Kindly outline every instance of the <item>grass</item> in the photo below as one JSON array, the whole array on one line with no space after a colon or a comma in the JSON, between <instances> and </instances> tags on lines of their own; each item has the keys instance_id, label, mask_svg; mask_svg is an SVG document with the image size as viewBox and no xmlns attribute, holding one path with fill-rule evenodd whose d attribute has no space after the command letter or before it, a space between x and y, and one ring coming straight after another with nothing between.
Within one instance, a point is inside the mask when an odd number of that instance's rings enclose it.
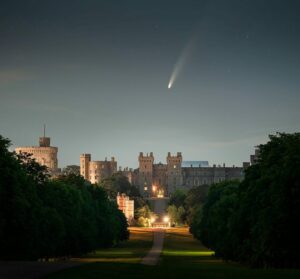
<instances>
[{"instance_id":1,"label":"grass","mask_svg":"<svg viewBox=\"0 0 300 279\"><path fill-rule=\"evenodd\" d=\"M98 251L94 254L81 259L83 262L87 259L93 263L85 264L80 266L55 273L47 277L49 279L57 279L68 278L77 279L114 278L122 275L122 279L131 278L141 278L145 279L150 278L168 278L172 279L181 278L199 278L203 279L208 278L216 279L229 278L237 278L241 279L260 278L275 279L288 278L286 279L300 278L300 270L266 270L250 269L235 263L226 263L221 260L214 257L212 252L197 241L189 234L187 228L174 228L166 230L164 247L159 264L153 267L139 264L141 257L145 255L151 246L152 235L151 232L138 229L132 230L130 241L121 247Z\"/></svg>"},{"instance_id":2,"label":"grass","mask_svg":"<svg viewBox=\"0 0 300 279\"><path fill-rule=\"evenodd\" d=\"M118 262L123 263L127 262L136 263L140 262L141 258L146 255L146 254L152 245L153 236L153 232L149 229L137 228L130 228L130 240L126 242L120 244L116 247L105 249L98 250L94 253L89 254L80 258L73 259L74 261L85 262Z\"/></svg>"}]
</instances>

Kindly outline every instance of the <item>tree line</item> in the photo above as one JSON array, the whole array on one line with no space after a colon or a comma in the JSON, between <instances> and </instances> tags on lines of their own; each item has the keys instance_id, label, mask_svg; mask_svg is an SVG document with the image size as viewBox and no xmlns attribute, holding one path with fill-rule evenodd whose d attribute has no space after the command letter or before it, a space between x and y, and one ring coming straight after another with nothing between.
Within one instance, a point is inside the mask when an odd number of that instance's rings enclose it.
<instances>
[{"instance_id":1,"label":"tree line","mask_svg":"<svg viewBox=\"0 0 300 279\"><path fill-rule=\"evenodd\" d=\"M78 175L73 174L60 176L56 179L50 180L46 168L40 165L27 154L18 155L9 151L10 141L0 135L0 260L31 260L78 256L95 250L102 247L109 247L127 239L129 235L125 216L117 207L116 203L108 198L106 191L100 187L91 184Z\"/></svg>"},{"instance_id":2,"label":"tree line","mask_svg":"<svg viewBox=\"0 0 300 279\"><path fill-rule=\"evenodd\" d=\"M190 225L192 221L195 214L200 211L203 205L207 195L209 189L209 185L200 185L202 186L193 187L187 191L181 190L183 189L178 189L171 194L169 204L167 208L167 212L170 219L171 226Z\"/></svg>"},{"instance_id":3,"label":"tree line","mask_svg":"<svg viewBox=\"0 0 300 279\"><path fill-rule=\"evenodd\" d=\"M245 170L245 177L242 182L234 181L228 181L212 185L202 208L194 215L190 229L194 236L202 241L204 245L214 250L216 255L226 260L230 260L246 264L253 267L300 268L300 262L299 252L300 246L300 228L299 224L300 216L300 133L289 134L280 133L270 136L269 142L259 146L259 154L257 162Z\"/></svg>"}]
</instances>

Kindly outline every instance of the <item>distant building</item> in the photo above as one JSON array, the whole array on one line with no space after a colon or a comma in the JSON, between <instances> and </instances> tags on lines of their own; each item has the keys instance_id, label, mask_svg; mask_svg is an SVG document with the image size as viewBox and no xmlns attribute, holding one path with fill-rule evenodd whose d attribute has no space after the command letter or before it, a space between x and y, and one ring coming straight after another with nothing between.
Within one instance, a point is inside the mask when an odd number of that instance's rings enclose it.
<instances>
[{"instance_id":1,"label":"distant building","mask_svg":"<svg viewBox=\"0 0 300 279\"><path fill-rule=\"evenodd\" d=\"M45 133L44 136L39 138L39 146L29 146L19 147L15 148L15 152L18 153L25 153L32 154L32 158L34 159L40 164L47 167L50 172L50 173L54 174L58 172L59 171L58 166L58 162L57 157L58 149L59 148L50 146L50 137L45 137Z\"/></svg>"},{"instance_id":2,"label":"distant building","mask_svg":"<svg viewBox=\"0 0 300 279\"><path fill-rule=\"evenodd\" d=\"M81 154L80 157L80 174L87 180L94 184L96 183L99 184L103 179L107 178L113 174L117 172L117 161L116 163L114 156L113 158L112 156L110 161L104 160L106 161L92 161L91 158L91 154Z\"/></svg>"},{"instance_id":3,"label":"distant building","mask_svg":"<svg viewBox=\"0 0 300 279\"><path fill-rule=\"evenodd\" d=\"M137 185L143 197L161 197L168 196L177 189L188 189L202 185L208 185L219 182L233 179L242 180L244 176L244 168L235 166L229 167L225 166L225 164L216 166L217 165L209 166L208 161L183 161L181 152L177 152L177 154L173 155L169 152L166 158L166 164L161 163L157 164L154 163L154 157L152 151L148 154L143 154L141 151L138 158L139 162L139 168L130 172L128 171L124 172L124 175L131 178L132 184ZM244 167L249 166L245 162Z\"/></svg>"},{"instance_id":4,"label":"distant building","mask_svg":"<svg viewBox=\"0 0 300 279\"><path fill-rule=\"evenodd\" d=\"M208 161L183 161L182 163L182 167L209 167L209 165Z\"/></svg>"},{"instance_id":5,"label":"distant building","mask_svg":"<svg viewBox=\"0 0 300 279\"><path fill-rule=\"evenodd\" d=\"M63 175L67 175L71 174L80 175L80 166L76 165L70 165L66 166L66 167L62 169L62 173Z\"/></svg>"},{"instance_id":6,"label":"distant building","mask_svg":"<svg viewBox=\"0 0 300 279\"><path fill-rule=\"evenodd\" d=\"M129 197L124 194L122 194L118 193L117 197L117 201L118 207L124 214L127 219L128 222L130 223L134 218L134 200L130 200Z\"/></svg>"},{"instance_id":7,"label":"distant building","mask_svg":"<svg viewBox=\"0 0 300 279\"><path fill-rule=\"evenodd\" d=\"M253 155L250 155L250 159L251 165L255 164L258 160L260 155L260 151L258 147L257 149L256 147L255 152Z\"/></svg>"},{"instance_id":8,"label":"distant building","mask_svg":"<svg viewBox=\"0 0 300 279\"><path fill-rule=\"evenodd\" d=\"M133 170L134 169L130 168L127 167L122 170L120 166L120 168L119 171L128 179L129 183L133 184L135 175Z\"/></svg>"}]
</instances>

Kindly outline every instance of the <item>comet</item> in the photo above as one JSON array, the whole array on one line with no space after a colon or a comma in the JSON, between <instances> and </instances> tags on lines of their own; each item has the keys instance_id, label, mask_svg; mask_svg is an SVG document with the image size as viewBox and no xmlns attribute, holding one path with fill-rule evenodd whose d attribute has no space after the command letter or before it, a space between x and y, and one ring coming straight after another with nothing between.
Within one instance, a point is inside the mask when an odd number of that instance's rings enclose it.
<instances>
[{"instance_id":1,"label":"comet","mask_svg":"<svg viewBox=\"0 0 300 279\"><path fill-rule=\"evenodd\" d=\"M196 40L195 37L192 37L185 46L179 56L176 62L169 80L168 87L168 89L171 89L173 86L177 78L181 72L188 60L190 56L194 49Z\"/></svg>"}]
</instances>

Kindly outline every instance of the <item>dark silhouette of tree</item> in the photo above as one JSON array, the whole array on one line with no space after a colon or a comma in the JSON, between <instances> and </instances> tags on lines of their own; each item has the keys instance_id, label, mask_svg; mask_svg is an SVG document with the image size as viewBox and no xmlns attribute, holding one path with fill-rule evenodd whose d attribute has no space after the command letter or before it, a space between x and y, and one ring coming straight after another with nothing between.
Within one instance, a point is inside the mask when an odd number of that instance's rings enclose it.
<instances>
[{"instance_id":1,"label":"dark silhouette of tree","mask_svg":"<svg viewBox=\"0 0 300 279\"><path fill-rule=\"evenodd\" d=\"M0 260L35 260L40 258L47 259L55 257L63 257L76 256L93 251L101 247L109 247L127 239L129 235L126 218L113 201L110 201L104 189L92 185L80 176L75 174L65 175L50 181L46 168L40 165L27 154L16 154L8 150L10 144L9 140L0 136Z\"/></svg>"},{"instance_id":2,"label":"dark silhouette of tree","mask_svg":"<svg viewBox=\"0 0 300 279\"><path fill-rule=\"evenodd\" d=\"M204 244L215 250L216 254L228 260L232 260L244 263L254 267L300 268L300 260L298 253L300 246L300 227L298 223L300 216L300 133L289 134L279 133L271 135L268 143L259 146L259 156L257 162L246 170L244 180L240 184L229 182L217 184L211 187L206 201L202 210L195 214L191 227L194 236L202 240Z\"/></svg>"}]
</instances>

